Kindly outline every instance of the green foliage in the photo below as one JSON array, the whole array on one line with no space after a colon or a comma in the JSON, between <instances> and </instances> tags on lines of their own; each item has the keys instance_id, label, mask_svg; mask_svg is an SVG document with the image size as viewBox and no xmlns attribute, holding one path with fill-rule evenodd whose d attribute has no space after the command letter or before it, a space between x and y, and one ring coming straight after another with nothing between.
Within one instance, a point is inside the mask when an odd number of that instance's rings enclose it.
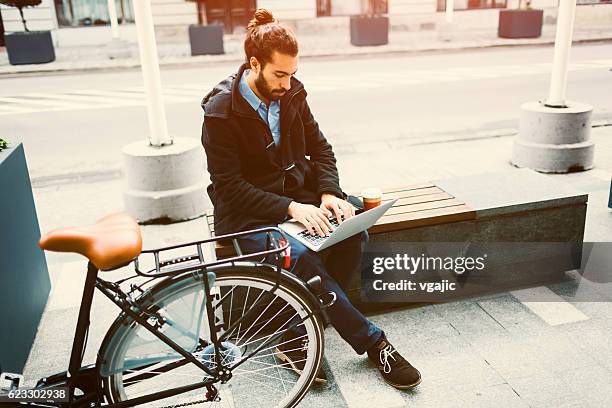
<instances>
[{"instance_id":1,"label":"green foliage","mask_svg":"<svg viewBox=\"0 0 612 408\"><path fill-rule=\"evenodd\" d=\"M41 4L42 0L0 0L0 4L3 4L7 6L19 8L32 7L36 6Z\"/></svg>"},{"instance_id":2,"label":"green foliage","mask_svg":"<svg viewBox=\"0 0 612 408\"><path fill-rule=\"evenodd\" d=\"M4 150L4 149L8 148L8 141L4 140L5 139L0 138L0 151Z\"/></svg>"},{"instance_id":3,"label":"green foliage","mask_svg":"<svg viewBox=\"0 0 612 408\"><path fill-rule=\"evenodd\" d=\"M42 0L0 0L0 4L3 4L8 6L18 8L25 32L29 31L24 16L23 12L23 8L29 7L33 7L41 4Z\"/></svg>"}]
</instances>

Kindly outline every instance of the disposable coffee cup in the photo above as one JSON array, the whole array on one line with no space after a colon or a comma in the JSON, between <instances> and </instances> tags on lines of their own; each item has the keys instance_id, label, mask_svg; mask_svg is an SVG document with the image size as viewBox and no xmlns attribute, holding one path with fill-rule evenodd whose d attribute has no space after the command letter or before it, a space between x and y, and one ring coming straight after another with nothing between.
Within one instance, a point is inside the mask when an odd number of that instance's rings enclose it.
<instances>
[{"instance_id":1,"label":"disposable coffee cup","mask_svg":"<svg viewBox=\"0 0 612 408\"><path fill-rule=\"evenodd\" d=\"M376 207L380 205L382 200L382 193L380 189L376 188L367 188L362 191L362 195L364 206L364 210L368 210Z\"/></svg>"}]
</instances>

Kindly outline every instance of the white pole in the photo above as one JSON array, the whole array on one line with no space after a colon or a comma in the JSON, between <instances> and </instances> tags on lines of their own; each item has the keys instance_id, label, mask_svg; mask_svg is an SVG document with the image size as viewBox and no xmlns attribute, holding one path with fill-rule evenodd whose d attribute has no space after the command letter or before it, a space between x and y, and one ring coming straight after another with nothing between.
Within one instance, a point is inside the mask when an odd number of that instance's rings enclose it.
<instances>
[{"instance_id":1,"label":"white pole","mask_svg":"<svg viewBox=\"0 0 612 408\"><path fill-rule=\"evenodd\" d=\"M110 22L111 26L111 30L113 39L118 39L119 37L118 25L117 20L117 14L116 9L115 0L107 0L109 15Z\"/></svg>"},{"instance_id":2,"label":"white pole","mask_svg":"<svg viewBox=\"0 0 612 408\"><path fill-rule=\"evenodd\" d=\"M447 24L448 23L452 23L453 19L454 7L454 0L446 0L446 13L445 15Z\"/></svg>"},{"instance_id":3,"label":"white pole","mask_svg":"<svg viewBox=\"0 0 612 408\"><path fill-rule=\"evenodd\" d=\"M568 66L572 40L572 36L576 5L576 0L560 0L559 5L553 63L550 88L549 96L545 104L546 106L557 107L561 107L565 106Z\"/></svg>"},{"instance_id":4,"label":"white pole","mask_svg":"<svg viewBox=\"0 0 612 408\"><path fill-rule=\"evenodd\" d=\"M172 143L172 139L168 137L167 124L162 94L160 73L151 8L151 4L149 0L134 0L133 5L138 37L139 49L147 106L148 117L150 129L149 143L154 146L159 146Z\"/></svg>"}]
</instances>

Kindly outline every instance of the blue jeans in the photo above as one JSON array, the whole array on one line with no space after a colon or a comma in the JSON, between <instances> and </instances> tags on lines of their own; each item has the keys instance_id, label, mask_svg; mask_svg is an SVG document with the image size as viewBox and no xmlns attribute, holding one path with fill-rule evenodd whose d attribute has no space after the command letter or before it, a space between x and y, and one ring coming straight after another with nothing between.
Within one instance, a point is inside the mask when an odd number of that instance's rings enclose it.
<instances>
[{"instance_id":1,"label":"blue jeans","mask_svg":"<svg viewBox=\"0 0 612 408\"><path fill-rule=\"evenodd\" d=\"M342 288L346 287L352 274L359 273L363 246L368 239L368 233L364 231L330 247L320 252L312 251L300 242L292 237L287 235L290 245L290 264L289 271L305 282L316 275L321 277L321 293L334 292L337 298L334 304L325 310L331 323L343 339L359 354L363 354L380 338L382 331L353 306ZM266 247L266 233L256 233L240 239L240 245L244 253L263 251ZM296 330L303 330L303 326L298 326ZM262 225L261 227L277 225Z\"/></svg>"}]
</instances>

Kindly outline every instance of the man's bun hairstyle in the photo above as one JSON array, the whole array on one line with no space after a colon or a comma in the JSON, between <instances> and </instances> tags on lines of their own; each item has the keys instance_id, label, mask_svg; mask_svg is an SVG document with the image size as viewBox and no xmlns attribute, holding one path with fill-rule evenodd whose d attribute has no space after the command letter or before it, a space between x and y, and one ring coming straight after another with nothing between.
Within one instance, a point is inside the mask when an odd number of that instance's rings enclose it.
<instances>
[{"instance_id":1,"label":"man's bun hairstyle","mask_svg":"<svg viewBox=\"0 0 612 408\"><path fill-rule=\"evenodd\" d=\"M282 26L269 10L262 8L258 8L255 13L253 19L251 19L247 27L247 32L244 44L246 62L249 63L251 57L255 57L259 62L263 68L267 62L269 62L274 51L284 54L293 56L297 56L298 52L298 44L294 34L288 27Z\"/></svg>"},{"instance_id":2,"label":"man's bun hairstyle","mask_svg":"<svg viewBox=\"0 0 612 408\"><path fill-rule=\"evenodd\" d=\"M248 31L258 26L270 23L276 23L278 22L271 12L266 9L261 8L256 10L253 19L251 19L247 27Z\"/></svg>"}]
</instances>

